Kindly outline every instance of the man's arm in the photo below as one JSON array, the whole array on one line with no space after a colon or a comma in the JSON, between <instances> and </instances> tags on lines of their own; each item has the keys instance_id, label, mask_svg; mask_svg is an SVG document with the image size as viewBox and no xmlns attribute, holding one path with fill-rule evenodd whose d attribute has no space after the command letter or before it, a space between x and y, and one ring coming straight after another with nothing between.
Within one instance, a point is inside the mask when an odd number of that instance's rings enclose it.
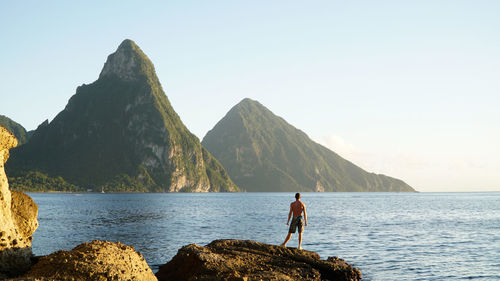
<instances>
[{"instance_id":1,"label":"man's arm","mask_svg":"<svg viewBox=\"0 0 500 281\"><path fill-rule=\"evenodd\" d=\"M289 225L289 223L292 213L292 204L290 204L290 209L287 222L287 225Z\"/></svg>"},{"instance_id":2,"label":"man's arm","mask_svg":"<svg viewBox=\"0 0 500 281\"><path fill-rule=\"evenodd\" d=\"M303 205L303 209L305 224L306 227L307 225L307 218L306 207L304 203L302 203Z\"/></svg>"}]
</instances>

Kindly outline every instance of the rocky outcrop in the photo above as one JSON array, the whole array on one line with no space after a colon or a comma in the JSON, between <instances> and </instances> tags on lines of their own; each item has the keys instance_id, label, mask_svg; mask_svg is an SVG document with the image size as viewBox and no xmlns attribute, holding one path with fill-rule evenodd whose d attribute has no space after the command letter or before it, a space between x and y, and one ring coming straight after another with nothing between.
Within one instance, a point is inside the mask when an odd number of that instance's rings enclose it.
<instances>
[{"instance_id":1,"label":"rocky outcrop","mask_svg":"<svg viewBox=\"0 0 500 281\"><path fill-rule=\"evenodd\" d=\"M141 254L135 251L133 247L127 246L123 244L97 240L89 243L84 243L79 245L70 251L58 251L41 258L22 279L25 280L55 280L81 281L104 280L125 280L152 281L157 279Z\"/></svg>"},{"instance_id":2,"label":"rocky outcrop","mask_svg":"<svg viewBox=\"0 0 500 281\"><path fill-rule=\"evenodd\" d=\"M37 214L38 216L38 207L34 201L27 195L19 191L11 190L12 203L11 208L12 215L19 232L22 237L27 237L28 241L32 239L32 235L38 227Z\"/></svg>"},{"instance_id":3,"label":"rocky outcrop","mask_svg":"<svg viewBox=\"0 0 500 281\"><path fill-rule=\"evenodd\" d=\"M6 116L0 115L0 126L4 127L7 131L11 132L15 136L18 141L18 145L21 145L27 142L29 137L29 134L23 126Z\"/></svg>"},{"instance_id":4,"label":"rocky outcrop","mask_svg":"<svg viewBox=\"0 0 500 281\"><path fill-rule=\"evenodd\" d=\"M10 191L6 175L4 169L4 165L9 157L9 149L15 147L18 143L16 138L4 128L0 126L0 277L18 274L28 269L31 263L32 252L31 247L32 235L38 226L37 217L38 208L31 198L23 193Z\"/></svg>"},{"instance_id":5,"label":"rocky outcrop","mask_svg":"<svg viewBox=\"0 0 500 281\"><path fill-rule=\"evenodd\" d=\"M340 259L333 257L321 261L318 254L313 252L271 245L252 241L234 240L216 240L204 247L194 244L187 245L180 249L175 257L169 262L161 267L156 275L160 281L165 280L173 281L180 280L258 280L362 280L360 271Z\"/></svg>"}]
</instances>

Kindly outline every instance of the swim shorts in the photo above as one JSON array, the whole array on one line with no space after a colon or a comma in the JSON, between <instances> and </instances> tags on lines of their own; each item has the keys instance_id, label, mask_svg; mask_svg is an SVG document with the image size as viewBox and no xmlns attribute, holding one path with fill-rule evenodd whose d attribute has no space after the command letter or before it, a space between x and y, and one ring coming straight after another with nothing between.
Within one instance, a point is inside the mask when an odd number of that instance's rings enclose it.
<instances>
[{"instance_id":1,"label":"swim shorts","mask_svg":"<svg viewBox=\"0 0 500 281\"><path fill-rule=\"evenodd\" d=\"M302 216L297 216L299 217L293 217L291 224L290 223L289 233L295 233L297 228L298 228L299 233L302 233L303 231L303 221Z\"/></svg>"}]
</instances>

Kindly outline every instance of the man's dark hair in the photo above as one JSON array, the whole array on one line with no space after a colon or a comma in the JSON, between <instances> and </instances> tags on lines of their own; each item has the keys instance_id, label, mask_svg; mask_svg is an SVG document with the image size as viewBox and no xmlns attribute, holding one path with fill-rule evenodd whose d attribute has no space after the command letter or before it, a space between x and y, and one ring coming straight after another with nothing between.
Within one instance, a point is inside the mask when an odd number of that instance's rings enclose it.
<instances>
[{"instance_id":1,"label":"man's dark hair","mask_svg":"<svg viewBox=\"0 0 500 281\"><path fill-rule=\"evenodd\" d=\"M295 196L296 199L299 199L300 197L300 193L296 193Z\"/></svg>"}]
</instances>

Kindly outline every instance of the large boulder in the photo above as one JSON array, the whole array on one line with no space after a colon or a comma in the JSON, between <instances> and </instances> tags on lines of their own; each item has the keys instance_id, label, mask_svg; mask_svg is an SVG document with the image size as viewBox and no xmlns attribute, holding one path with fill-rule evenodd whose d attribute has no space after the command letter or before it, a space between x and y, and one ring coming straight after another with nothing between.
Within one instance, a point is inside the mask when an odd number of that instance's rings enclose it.
<instances>
[{"instance_id":1,"label":"large boulder","mask_svg":"<svg viewBox=\"0 0 500 281\"><path fill-rule=\"evenodd\" d=\"M63 281L124 280L153 281L157 279L141 254L135 251L133 247L118 243L96 240L89 243L84 243L79 245L70 251L58 251L43 257L39 260L23 278L23 280L59 280Z\"/></svg>"},{"instance_id":2,"label":"large boulder","mask_svg":"<svg viewBox=\"0 0 500 281\"><path fill-rule=\"evenodd\" d=\"M15 147L18 143L16 138L3 127L0 126L0 277L7 276L17 275L27 270L31 264L32 252L31 247L32 235L38 226L37 217L38 207L30 197L23 193L9 190L9 186L5 172L4 165L9 156L9 149Z\"/></svg>"},{"instance_id":3,"label":"large boulder","mask_svg":"<svg viewBox=\"0 0 500 281\"><path fill-rule=\"evenodd\" d=\"M362 280L360 271L339 258L328 258L328 260L321 260L318 254L313 252L266 244L258 242L245 240L216 240L204 247L194 244L182 247L171 261L161 267L156 275L160 281L172 281L181 280L185 281L196 280L243 280L247 281L258 280Z\"/></svg>"}]
</instances>

